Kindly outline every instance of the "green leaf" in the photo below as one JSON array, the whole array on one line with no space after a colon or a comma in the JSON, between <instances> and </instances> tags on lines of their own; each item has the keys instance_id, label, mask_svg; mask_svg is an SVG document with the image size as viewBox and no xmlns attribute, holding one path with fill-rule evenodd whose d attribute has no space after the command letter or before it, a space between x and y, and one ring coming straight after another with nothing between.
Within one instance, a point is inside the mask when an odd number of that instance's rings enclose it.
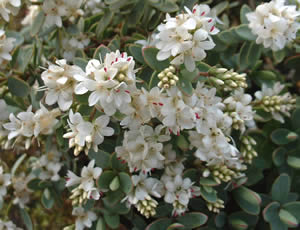
<instances>
[{"instance_id":1,"label":"green leaf","mask_svg":"<svg viewBox=\"0 0 300 230\"><path fill-rule=\"evenodd\" d=\"M27 155L25 153L23 154L17 159L13 165L12 170L11 168L11 172L12 176L14 176L18 168L24 160L25 159Z\"/></svg>"},{"instance_id":2,"label":"green leaf","mask_svg":"<svg viewBox=\"0 0 300 230\"><path fill-rule=\"evenodd\" d=\"M145 64L144 58L142 52L142 46L140 45L134 44L130 44L128 48L131 54L134 58L136 60L142 64Z\"/></svg>"},{"instance_id":3,"label":"green leaf","mask_svg":"<svg viewBox=\"0 0 300 230\"><path fill-rule=\"evenodd\" d=\"M54 203L54 199L51 194L49 189L47 187L44 191L42 196L41 201L43 205L46 209L51 209L53 207Z\"/></svg>"},{"instance_id":4,"label":"green leaf","mask_svg":"<svg viewBox=\"0 0 300 230\"><path fill-rule=\"evenodd\" d=\"M110 154L104 151L100 150L97 151L99 152L96 152L91 149L90 150L88 154L88 157L92 160L94 159L97 166L102 168L103 169L109 168L111 167L110 162Z\"/></svg>"},{"instance_id":5,"label":"green leaf","mask_svg":"<svg viewBox=\"0 0 300 230\"><path fill-rule=\"evenodd\" d=\"M271 133L271 138L274 143L278 145L284 145L289 143L297 139L298 137L299 136L295 133L290 131L290 130L282 128L278 128L280 129L277 129Z\"/></svg>"},{"instance_id":6,"label":"green leaf","mask_svg":"<svg viewBox=\"0 0 300 230\"><path fill-rule=\"evenodd\" d=\"M98 187L101 189L109 189L109 186L112 181L116 175L113 171L108 170L104 172L100 175L100 176L98 180Z\"/></svg>"},{"instance_id":7,"label":"green leaf","mask_svg":"<svg viewBox=\"0 0 300 230\"><path fill-rule=\"evenodd\" d=\"M16 66L17 70L23 73L25 71L31 60L33 55L34 49L32 45L30 45L26 46L20 47L17 58L16 62Z\"/></svg>"},{"instance_id":8,"label":"green leaf","mask_svg":"<svg viewBox=\"0 0 300 230\"><path fill-rule=\"evenodd\" d=\"M185 226L179 223L175 223L171 224L170 226L168 226L167 230L173 230L184 229L185 227Z\"/></svg>"},{"instance_id":9,"label":"green leaf","mask_svg":"<svg viewBox=\"0 0 300 230\"><path fill-rule=\"evenodd\" d=\"M176 143L179 148L183 151L187 151L189 148L189 144L185 137L182 135L180 135L176 137Z\"/></svg>"},{"instance_id":10,"label":"green leaf","mask_svg":"<svg viewBox=\"0 0 300 230\"><path fill-rule=\"evenodd\" d=\"M212 187L201 186L200 191L202 198L208 202L215 203L217 200L217 192L213 189L212 188ZM209 188L211 189L208 189Z\"/></svg>"},{"instance_id":11,"label":"green leaf","mask_svg":"<svg viewBox=\"0 0 300 230\"><path fill-rule=\"evenodd\" d=\"M201 177L199 182L201 185L208 186L215 186L220 185L212 178L203 178Z\"/></svg>"},{"instance_id":12,"label":"green leaf","mask_svg":"<svg viewBox=\"0 0 300 230\"><path fill-rule=\"evenodd\" d=\"M21 33L14 31L6 31L6 36L9 38L15 38L15 41L13 43L15 47L22 45L24 42L24 37Z\"/></svg>"},{"instance_id":13,"label":"green leaf","mask_svg":"<svg viewBox=\"0 0 300 230\"><path fill-rule=\"evenodd\" d=\"M246 16L246 14L252 11L250 7L246 4L245 4L241 7L240 14L240 20L242 24L248 24L249 22Z\"/></svg>"},{"instance_id":14,"label":"green leaf","mask_svg":"<svg viewBox=\"0 0 300 230\"><path fill-rule=\"evenodd\" d=\"M20 97L24 97L28 96L30 92L30 88L28 84L24 81L23 80L16 77L9 77L8 80L8 87L11 93L16 96Z\"/></svg>"},{"instance_id":15,"label":"green leaf","mask_svg":"<svg viewBox=\"0 0 300 230\"><path fill-rule=\"evenodd\" d=\"M119 174L121 189L125 194L128 194L132 189L133 185L131 179L131 178L128 174L124 172L120 172Z\"/></svg>"},{"instance_id":16,"label":"green leaf","mask_svg":"<svg viewBox=\"0 0 300 230\"><path fill-rule=\"evenodd\" d=\"M45 20L45 13L42 11L40 11L33 21L31 28L31 35L34 36L40 32Z\"/></svg>"},{"instance_id":17,"label":"green leaf","mask_svg":"<svg viewBox=\"0 0 300 230\"><path fill-rule=\"evenodd\" d=\"M258 215L260 211L261 198L260 197L257 193L243 186L242 186L233 191L234 198L240 207L247 213L254 215Z\"/></svg>"},{"instance_id":18,"label":"green leaf","mask_svg":"<svg viewBox=\"0 0 300 230\"><path fill-rule=\"evenodd\" d=\"M120 182L118 176L115 176L109 185L109 187L112 191L116 191L120 186Z\"/></svg>"},{"instance_id":19,"label":"green leaf","mask_svg":"<svg viewBox=\"0 0 300 230\"><path fill-rule=\"evenodd\" d=\"M250 67L254 67L257 62L259 59L261 55L262 50L262 46L261 45L257 45L255 42L252 42L250 48L249 47L248 59L248 63Z\"/></svg>"},{"instance_id":20,"label":"green leaf","mask_svg":"<svg viewBox=\"0 0 300 230\"><path fill-rule=\"evenodd\" d=\"M232 28L228 30L225 30L221 32L217 35L220 40L226 44L232 44L239 43L241 40L239 36L237 34L234 28Z\"/></svg>"},{"instance_id":21,"label":"green leaf","mask_svg":"<svg viewBox=\"0 0 300 230\"><path fill-rule=\"evenodd\" d=\"M287 164L291 167L295 169L300 169L300 158L298 157L292 156L288 156L287 160Z\"/></svg>"},{"instance_id":22,"label":"green leaf","mask_svg":"<svg viewBox=\"0 0 300 230\"><path fill-rule=\"evenodd\" d=\"M276 149L275 150L272 155L272 158L275 165L279 167L280 166L283 164L284 164L285 160L285 156L287 151L285 148L281 147L280 147Z\"/></svg>"},{"instance_id":23,"label":"green leaf","mask_svg":"<svg viewBox=\"0 0 300 230\"><path fill-rule=\"evenodd\" d=\"M98 60L99 59L103 61L101 62L104 62L106 54L111 52L111 50L107 47L105 45L101 44L95 51L93 55L93 58Z\"/></svg>"},{"instance_id":24,"label":"green leaf","mask_svg":"<svg viewBox=\"0 0 300 230\"><path fill-rule=\"evenodd\" d=\"M259 217L257 216L248 214L242 211L237 212L233 213L229 216L229 223L232 220L241 220L243 221L249 226L255 227L258 221Z\"/></svg>"},{"instance_id":25,"label":"green leaf","mask_svg":"<svg viewBox=\"0 0 300 230\"><path fill-rule=\"evenodd\" d=\"M189 212L191 213L186 213L186 214L177 218L177 222L182 224L187 228L195 228L199 227L203 225L207 222L208 218L207 215L204 214L200 212Z\"/></svg>"},{"instance_id":26,"label":"green leaf","mask_svg":"<svg viewBox=\"0 0 300 230\"><path fill-rule=\"evenodd\" d=\"M229 4L227 1L222 1L224 2L221 2L218 4L213 8L215 11L217 16L218 15L222 13L222 12L228 8Z\"/></svg>"},{"instance_id":27,"label":"green leaf","mask_svg":"<svg viewBox=\"0 0 300 230\"><path fill-rule=\"evenodd\" d=\"M289 212L283 209L280 209L279 214L280 220L284 223L289 227L291 228L295 228L298 227L299 223L297 219Z\"/></svg>"},{"instance_id":28,"label":"green leaf","mask_svg":"<svg viewBox=\"0 0 300 230\"><path fill-rule=\"evenodd\" d=\"M149 66L153 69L160 72L169 66L169 61L167 60L162 61L158 61L156 57L159 50L153 47L147 47L142 49L142 52L144 59L148 66Z\"/></svg>"},{"instance_id":29,"label":"green leaf","mask_svg":"<svg viewBox=\"0 0 300 230\"><path fill-rule=\"evenodd\" d=\"M127 163L123 160L117 158L116 153L113 153L111 156L111 162L112 168L118 171L124 171L126 169L127 165Z\"/></svg>"},{"instance_id":30,"label":"green leaf","mask_svg":"<svg viewBox=\"0 0 300 230\"><path fill-rule=\"evenodd\" d=\"M283 204L287 200L290 189L291 183L290 177L286 174L281 174L275 181L272 186L271 193L272 199L275 201L277 201Z\"/></svg>"},{"instance_id":31,"label":"green leaf","mask_svg":"<svg viewBox=\"0 0 300 230\"><path fill-rule=\"evenodd\" d=\"M97 230L106 230L105 222L103 218L101 217L100 217L97 222L96 229Z\"/></svg>"},{"instance_id":32,"label":"green leaf","mask_svg":"<svg viewBox=\"0 0 300 230\"><path fill-rule=\"evenodd\" d=\"M244 221L240 219L235 219L233 218L229 220L229 224L231 225L233 229L240 230L244 230L248 229L248 224Z\"/></svg>"},{"instance_id":33,"label":"green leaf","mask_svg":"<svg viewBox=\"0 0 300 230\"><path fill-rule=\"evenodd\" d=\"M138 2L134 7L132 10L132 11L128 18L128 26L131 27L135 27L137 23L139 23L144 12L144 9L146 5L144 2L145 1L138 1Z\"/></svg>"},{"instance_id":34,"label":"green leaf","mask_svg":"<svg viewBox=\"0 0 300 230\"><path fill-rule=\"evenodd\" d=\"M25 209L20 208L19 211L20 209L20 214L24 224L25 224L27 230L33 230L33 225L30 217L28 213Z\"/></svg>"},{"instance_id":35,"label":"green leaf","mask_svg":"<svg viewBox=\"0 0 300 230\"><path fill-rule=\"evenodd\" d=\"M252 33L248 26L249 25L239 25L239 26L235 28L235 31L240 38L244 40L250 41L254 41L256 40L256 36Z\"/></svg>"},{"instance_id":36,"label":"green leaf","mask_svg":"<svg viewBox=\"0 0 300 230\"><path fill-rule=\"evenodd\" d=\"M181 77L179 77L179 81L177 82L178 86L178 87L185 95L190 96L192 95L193 91L193 87L191 81L189 79Z\"/></svg>"},{"instance_id":37,"label":"green leaf","mask_svg":"<svg viewBox=\"0 0 300 230\"><path fill-rule=\"evenodd\" d=\"M163 218L161 219L159 219L153 222L147 226L145 230L166 230L172 222L171 219Z\"/></svg>"},{"instance_id":38,"label":"green leaf","mask_svg":"<svg viewBox=\"0 0 300 230\"><path fill-rule=\"evenodd\" d=\"M179 8L175 2L170 0L160 1L155 1L151 0L153 1L149 1L150 5L156 8L160 11L167 13L177 12L179 9Z\"/></svg>"},{"instance_id":39,"label":"green leaf","mask_svg":"<svg viewBox=\"0 0 300 230\"><path fill-rule=\"evenodd\" d=\"M110 228L115 229L119 227L120 223L120 216L118 215L112 215L104 214L104 217L105 221Z\"/></svg>"},{"instance_id":40,"label":"green leaf","mask_svg":"<svg viewBox=\"0 0 300 230\"><path fill-rule=\"evenodd\" d=\"M97 26L96 31L97 38L101 38L103 33L105 30L107 26L108 26L112 19L114 14L113 13L112 11L108 10L106 10L100 21Z\"/></svg>"},{"instance_id":41,"label":"green leaf","mask_svg":"<svg viewBox=\"0 0 300 230\"><path fill-rule=\"evenodd\" d=\"M286 59L285 63L285 67L286 66L290 68L300 70L300 64L299 66L300 58L300 54L299 54L292 56Z\"/></svg>"},{"instance_id":42,"label":"green leaf","mask_svg":"<svg viewBox=\"0 0 300 230\"><path fill-rule=\"evenodd\" d=\"M296 130L300 129L300 118L299 120L300 114L300 108L298 108L293 112L292 117L292 122L294 130Z\"/></svg>"},{"instance_id":43,"label":"green leaf","mask_svg":"<svg viewBox=\"0 0 300 230\"><path fill-rule=\"evenodd\" d=\"M73 59L73 63L77 66L79 66L84 72L86 67L86 66L88 63L88 61L86 59L78 57L76 57Z\"/></svg>"},{"instance_id":44,"label":"green leaf","mask_svg":"<svg viewBox=\"0 0 300 230\"><path fill-rule=\"evenodd\" d=\"M285 49L284 49L277 51L273 51L273 57L276 63L277 64L282 62L286 55L286 53Z\"/></svg>"},{"instance_id":45,"label":"green leaf","mask_svg":"<svg viewBox=\"0 0 300 230\"><path fill-rule=\"evenodd\" d=\"M289 212L290 213L296 218L297 218L298 222L300 222L300 201L296 201L294 202L290 202L283 205L282 208Z\"/></svg>"},{"instance_id":46,"label":"green leaf","mask_svg":"<svg viewBox=\"0 0 300 230\"><path fill-rule=\"evenodd\" d=\"M277 202L273 202L266 206L266 207L263 212L263 216L265 221L269 223L271 227L271 230L286 230L289 228L280 220L279 216L279 212L280 204Z\"/></svg>"},{"instance_id":47,"label":"green leaf","mask_svg":"<svg viewBox=\"0 0 300 230\"><path fill-rule=\"evenodd\" d=\"M239 60L240 70L245 70L248 66L248 55L250 47L251 47L251 43L247 42L246 42L242 45L239 55Z\"/></svg>"},{"instance_id":48,"label":"green leaf","mask_svg":"<svg viewBox=\"0 0 300 230\"><path fill-rule=\"evenodd\" d=\"M121 199L124 198L124 193L119 189L115 191L111 191L108 193L106 195L103 199L107 203L111 204L111 206L113 206L117 204L118 203L120 203Z\"/></svg>"}]
</instances>

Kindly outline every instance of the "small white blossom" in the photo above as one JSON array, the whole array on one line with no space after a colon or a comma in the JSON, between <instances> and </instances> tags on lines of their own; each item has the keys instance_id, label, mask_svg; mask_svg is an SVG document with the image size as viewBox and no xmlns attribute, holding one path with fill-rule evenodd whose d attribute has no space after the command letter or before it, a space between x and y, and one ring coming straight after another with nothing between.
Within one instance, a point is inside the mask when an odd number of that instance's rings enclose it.
<instances>
[{"instance_id":1,"label":"small white blossom","mask_svg":"<svg viewBox=\"0 0 300 230\"><path fill-rule=\"evenodd\" d=\"M43 72L41 77L44 82L47 89L48 89L46 95L45 101L47 105L52 105L58 103L60 109L64 111L68 110L71 106L73 102L73 95L74 89L78 81L82 80L84 78L85 74L79 66L73 65L72 66L67 64L66 60L62 59L63 60L57 60L56 63L57 65L53 64L49 64L49 66L47 70Z\"/></svg>"},{"instance_id":2,"label":"small white blossom","mask_svg":"<svg viewBox=\"0 0 300 230\"><path fill-rule=\"evenodd\" d=\"M91 228L92 224L92 222L96 220L97 219L97 215L94 212L90 211L85 211L83 207L75 207L77 208L73 208L72 215L75 216L76 216L75 226L75 230L82 230L86 227L87 228Z\"/></svg>"},{"instance_id":3,"label":"small white blossom","mask_svg":"<svg viewBox=\"0 0 300 230\"><path fill-rule=\"evenodd\" d=\"M32 25L32 24L39 13L41 9L40 6L36 5L30 5L28 8L28 14L27 12L26 17L22 20L21 24L24 25Z\"/></svg>"},{"instance_id":4,"label":"small white blossom","mask_svg":"<svg viewBox=\"0 0 300 230\"><path fill-rule=\"evenodd\" d=\"M90 43L90 39L84 34L81 33L80 35L74 36L69 39L70 38L65 38L62 40L63 54L64 59L65 59L68 61L73 61L74 58L76 53L77 49L84 49Z\"/></svg>"},{"instance_id":5,"label":"small white blossom","mask_svg":"<svg viewBox=\"0 0 300 230\"><path fill-rule=\"evenodd\" d=\"M300 23L297 22L297 18L300 14L300 11L297 10L295 5L284 5L285 1L283 0L273 0L269 2L259 5L254 12L249 13L246 15L249 21L249 26L253 34L257 35L256 44L262 44L266 48L270 48L275 51L283 49L285 45L296 38L296 34L300 27Z\"/></svg>"},{"instance_id":6,"label":"small white blossom","mask_svg":"<svg viewBox=\"0 0 300 230\"><path fill-rule=\"evenodd\" d=\"M19 8L21 5L21 0L1 0L0 3L0 14L4 20L8 22L9 20L9 14L16 15L17 15Z\"/></svg>"},{"instance_id":7,"label":"small white blossom","mask_svg":"<svg viewBox=\"0 0 300 230\"><path fill-rule=\"evenodd\" d=\"M7 188L11 183L11 175L8 173L4 173L4 170L2 166L0 166L0 202L2 202L4 198L7 193Z\"/></svg>"},{"instance_id":8,"label":"small white blossom","mask_svg":"<svg viewBox=\"0 0 300 230\"><path fill-rule=\"evenodd\" d=\"M59 27L62 27L62 17L68 17L69 20L71 20L78 15L82 15L83 13L81 9L80 11L80 7L82 4L83 0L48 0L43 2L42 8L46 15L45 24L47 26L55 25Z\"/></svg>"},{"instance_id":9,"label":"small white blossom","mask_svg":"<svg viewBox=\"0 0 300 230\"><path fill-rule=\"evenodd\" d=\"M94 167L95 165L95 160L93 160L89 162L88 166L84 166L81 171L81 175L80 177L75 174L71 171L68 171L66 183L66 187L75 186L76 184L78 188L83 190L85 193L87 197L85 198L97 200L100 198L100 192L96 185L96 182L100 176L103 170L99 167Z\"/></svg>"},{"instance_id":10,"label":"small white blossom","mask_svg":"<svg viewBox=\"0 0 300 230\"><path fill-rule=\"evenodd\" d=\"M89 14L93 15L98 14L104 11L102 10L105 6L104 2L101 0L85 0L84 10L85 14L89 15Z\"/></svg>"},{"instance_id":11,"label":"small white blossom","mask_svg":"<svg viewBox=\"0 0 300 230\"><path fill-rule=\"evenodd\" d=\"M191 72L196 68L195 61L202 61L206 56L205 50L210 50L214 48L215 44L210 36L220 32L214 25L215 23L215 15L212 14L208 5L195 5L191 11L185 6L186 14L179 14L174 18L167 14L164 24L159 25L158 28L159 33L156 36L156 46L159 50L157 57L158 60L165 60L172 56L174 58L170 63L176 65L184 64L187 70Z\"/></svg>"},{"instance_id":12,"label":"small white blossom","mask_svg":"<svg viewBox=\"0 0 300 230\"><path fill-rule=\"evenodd\" d=\"M164 201L168 203L173 204L173 212L172 212L174 216L181 215L187 210L189 201L190 199L200 195L200 188L196 186L193 186L193 185L192 181L188 178L184 178L184 180L180 174L179 174L174 177L172 177L165 175L162 176L161 181L164 183L166 190L164 197Z\"/></svg>"},{"instance_id":13,"label":"small white blossom","mask_svg":"<svg viewBox=\"0 0 300 230\"><path fill-rule=\"evenodd\" d=\"M5 67L7 63L12 60L12 56L10 54L14 46L13 43L15 40L15 38L7 38L4 30L0 29L0 66L1 66L0 68L3 68L4 65ZM1 2L0 4L0 12L1 10Z\"/></svg>"},{"instance_id":14,"label":"small white blossom","mask_svg":"<svg viewBox=\"0 0 300 230\"><path fill-rule=\"evenodd\" d=\"M14 197L15 197L13 201L14 204L18 204L21 208L24 208L26 204L30 201L30 195L32 192L27 186L27 185L34 177L32 174L26 175L25 174L23 171L22 173L12 178L12 183L14 190Z\"/></svg>"}]
</instances>

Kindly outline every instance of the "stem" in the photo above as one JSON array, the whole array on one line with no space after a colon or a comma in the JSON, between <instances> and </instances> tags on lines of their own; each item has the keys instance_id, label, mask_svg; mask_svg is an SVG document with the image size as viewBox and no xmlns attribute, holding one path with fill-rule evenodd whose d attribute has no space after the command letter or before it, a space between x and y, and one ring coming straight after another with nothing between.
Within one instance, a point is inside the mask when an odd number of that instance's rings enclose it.
<instances>
[{"instance_id":1,"label":"stem","mask_svg":"<svg viewBox=\"0 0 300 230\"><path fill-rule=\"evenodd\" d=\"M89 120L92 121L94 117L96 112L96 108L94 107L90 115L90 116Z\"/></svg>"}]
</instances>

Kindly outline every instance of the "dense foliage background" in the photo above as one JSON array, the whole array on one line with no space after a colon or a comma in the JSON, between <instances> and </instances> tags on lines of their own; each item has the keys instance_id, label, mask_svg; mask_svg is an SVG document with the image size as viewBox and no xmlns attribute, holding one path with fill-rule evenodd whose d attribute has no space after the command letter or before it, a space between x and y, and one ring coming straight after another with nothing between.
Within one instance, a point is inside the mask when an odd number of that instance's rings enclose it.
<instances>
[{"instance_id":1,"label":"dense foliage background","mask_svg":"<svg viewBox=\"0 0 300 230\"><path fill-rule=\"evenodd\" d=\"M47 26L46 15L41 9L43 1L23 1L16 16L10 15L9 23L1 18L0 23L8 38L15 38L11 61L2 63L0 75L0 98L6 101L9 111L16 114L27 109L31 104L34 110L40 109L40 101L45 100L45 92L37 89L44 85L41 75L50 63L63 58L84 69L91 58L104 60L106 54L112 51L121 50L126 52L135 59L136 77L139 81L138 86L149 90L157 85L159 81L158 74L170 65L169 60L158 61L156 57L158 51L151 43L151 35L165 18L167 13L174 16L184 11L184 6L191 9L196 4L209 4L218 18L216 26L221 31L212 37L216 46L207 52L207 57L196 65L196 72L187 72L182 65L178 75L179 79L177 85L184 95L191 95L194 87L198 81L202 81L214 67L232 69L236 72L247 74L247 93L253 96L263 85L271 87L278 82L286 86L282 92L289 92L298 99L289 117L284 117L284 123L274 120L271 113L258 106L254 106L256 125L242 134L235 130L230 134L236 139L240 139L240 135L253 138L257 143L244 151L256 151L257 157L252 156L243 177L220 183L212 177L206 180L202 175L203 171L196 162L186 132L179 136L174 135L171 142L178 155L186 157L184 177L188 177L202 188L200 197L192 198L189 203L188 210L184 215L178 217L172 213L172 205L159 200L155 216L146 218L133 208L129 208L121 201L132 188L129 169L116 156L115 147L121 145L124 131L119 124L110 124L115 130L115 136L105 138L98 151L90 149L87 155L83 153L74 155L67 138L62 138L67 126L68 112L63 113L52 134L43 136L31 142L30 147L26 149L16 145L7 146L6 137L2 136L0 127L0 164L6 172L25 183L28 189L30 200L23 207L18 201L14 201L18 195L15 188L9 186L7 194L0 203L0 220L5 221L12 221L19 227L25 229L74 229L75 217L71 215L72 211L71 189L65 187L67 171L71 170L79 175L82 168L94 159L97 165L107 173L99 179L97 186L107 192L104 197L97 201L90 199L83 205L86 211L93 209L97 214L97 218L90 229L98 230L107 229L145 229L149 230L182 229L201 229L206 230L227 229L284 230L290 228L299 228L300 216L300 103L298 96L300 88L300 35L281 50L273 51L256 43L256 37L249 28L246 14L253 11L262 1L238 1L154 0L100 0L98 9L93 4L90 8L83 3L79 14L63 18L61 27L55 25ZM54 144L61 154L59 180L24 177L32 170L32 163L44 153L49 153ZM88 95L74 95L72 108L86 118L91 118L102 113L88 105ZM208 203L215 204L218 198L224 201L224 207L216 212L210 211ZM23 23L29 11L29 6L34 6L38 9L34 20ZM299 2L291 0L285 3L299 6ZM237 143L239 149L247 148L241 141ZM4 182L0 177L0 188ZM72 38L76 38L74 42L69 42ZM113 182L117 178L118 182Z\"/></svg>"}]
</instances>

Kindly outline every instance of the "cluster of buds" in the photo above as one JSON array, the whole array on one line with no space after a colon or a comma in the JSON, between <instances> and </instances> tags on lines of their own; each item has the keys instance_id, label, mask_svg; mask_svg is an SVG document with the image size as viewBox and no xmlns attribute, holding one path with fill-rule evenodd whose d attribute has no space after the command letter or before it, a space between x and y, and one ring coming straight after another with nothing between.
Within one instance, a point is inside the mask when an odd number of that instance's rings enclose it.
<instances>
[{"instance_id":1,"label":"cluster of buds","mask_svg":"<svg viewBox=\"0 0 300 230\"><path fill-rule=\"evenodd\" d=\"M258 154L254 148L255 144L256 146L256 142L253 137L247 136L243 136L241 139L242 144L241 147L241 151L242 157L243 157L245 162L251 164L254 157L257 157Z\"/></svg>"},{"instance_id":2,"label":"cluster of buds","mask_svg":"<svg viewBox=\"0 0 300 230\"><path fill-rule=\"evenodd\" d=\"M221 184L222 180L224 182L228 182L232 180L234 178L236 178L240 176L240 172L236 171L233 169L228 168L228 166L224 165L217 165L213 166L210 166L209 171L210 172L205 172L202 174L206 175L210 175L210 173L218 184Z\"/></svg>"},{"instance_id":3,"label":"cluster of buds","mask_svg":"<svg viewBox=\"0 0 300 230\"><path fill-rule=\"evenodd\" d=\"M296 98L289 98L289 100L286 100L287 98L283 96L279 95L275 95L271 96L264 96L260 102L261 104L262 109L263 109L267 112L283 112L292 110L295 106L296 100Z\"/></svg>"},{"instance_id":4,"label":"cluster of buds","mask_svg":"<svg viewBox=\"0 0 300 230\"><path fill-rule=\"evenodd\" d=\"M148 219L150 217L155 215L156 213L156 208L158 204L158 202L150 197L151 196L147 196L145 200L140 200L136 205L138 211Z\"/></svg>"},{"instance_id":5,"label":"cluster of buds","mask_svg":"<svg viewBox=\"0 0 300 230\"><path fill-rule=\"evenodd\" d=\"M158 87L161 88L167 89L171 87L171 86L175 86L177 82L179 79L177 75L175 75L176 70L174 66L169 66L169 67L165 69L157 75L160 80L159 84L158 82Z\"/></svg>"},{"instance_id":6,"label":"cluster of buds","mask_svg":"<svg viewBox=\"0 0 300 230\"><path fill-rule=\"evenodd\" d=\"M219 86L222 86L222 89L225 91L232 91L239 88L247 88L248 86L246 82L246 74L244 73L240 74L231 70L229 70L225 68L213 68L208 72L213 76L209 78L213 83Z\"/></svg>"},{"instance_id":7,"label":"cluster of buds","mask_svg":"<svg viewBox=\"0 0 300 230\"><path fill-rule=\"evenodd\" d=\"M242 130L245 125L244 122L245 124L244 120L240 119L236 111L231 111L233 112L225 112L225 116L226 115L232 118L232 128L238 130Z\"/></svg>"},{"instance_id":8,"label":"cluster of buds","mask_svg":"<svg viewBox=\"0 0 300 230\"><path fill-rule=\"evenodd\" d=\"M220 199L217 199L217 201L213 203L209 202L207 203L207 207L209 211L211 211L215 213L219 213L221 208L222 210L224 207L224 201Z\"/></svg>"},{"instance_id":9,"label":"cluster of buds","mask_svg":"<svg viewBox=\"0 0 300 230\"><path fill-rule=\"evenodd\" d=\"M84 147L77 145L73 144L75 145L71 145L70 148L74 147L74 156L78 156L84 149L84 151L87 156L90 148L88 147Z\"/></svg>"},{"instance_id":10,"label":"cluster of buds","mask_svg":"<svg viewBox=\"0 0 300 230\"><path fill-rule=\"evenodd\" d=\"M73 206L78 205L80 205L85 202L88 198L88 192L84 190L81 186L79 186L75 188L71 191L72 195L70 197L71 201L72 199L72 204Z\"/></svg>"}]
</instances>

